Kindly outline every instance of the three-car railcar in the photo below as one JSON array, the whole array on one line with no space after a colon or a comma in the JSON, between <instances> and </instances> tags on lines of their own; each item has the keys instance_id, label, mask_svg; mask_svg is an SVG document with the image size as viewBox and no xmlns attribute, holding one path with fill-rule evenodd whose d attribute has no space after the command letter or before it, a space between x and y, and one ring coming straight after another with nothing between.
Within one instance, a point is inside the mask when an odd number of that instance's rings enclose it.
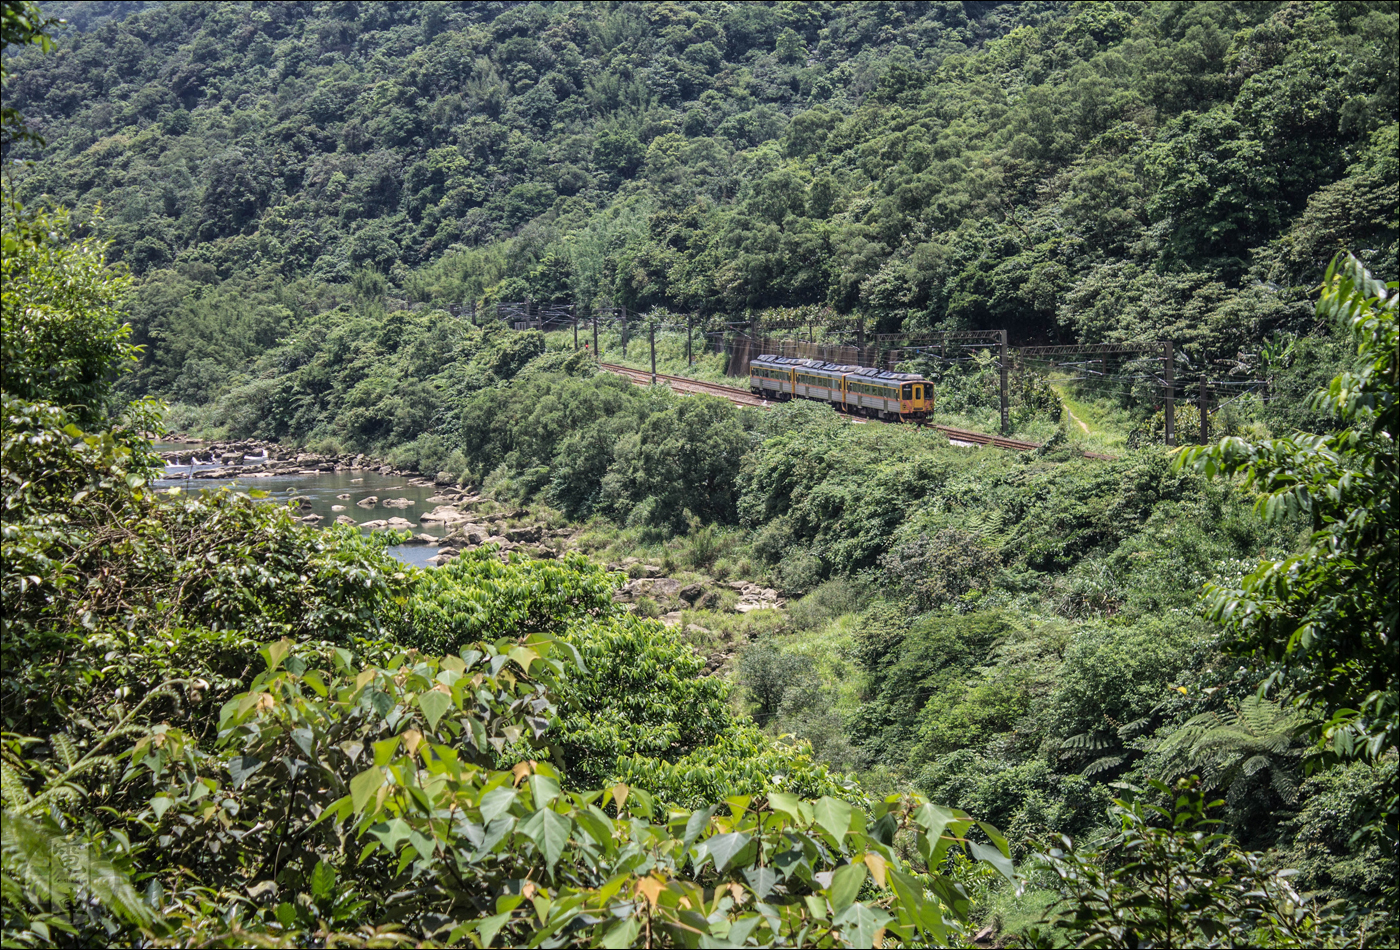
<instances>
[{"instance_id":1,"label":"three-car railcar","mask_svg":"<svg viewBox=\"0 0 1400 950\"><path fill-rule=\"evenodd\" d=\"M779 400L802 398L826 402L841 410L887 420L921 421L927 418L934 406L934 389L932 383L918 375L896 373L872 368L827 363L819 360L763 355L751 361L750 389L756 395Z\"/></svg>"}]
</instances>

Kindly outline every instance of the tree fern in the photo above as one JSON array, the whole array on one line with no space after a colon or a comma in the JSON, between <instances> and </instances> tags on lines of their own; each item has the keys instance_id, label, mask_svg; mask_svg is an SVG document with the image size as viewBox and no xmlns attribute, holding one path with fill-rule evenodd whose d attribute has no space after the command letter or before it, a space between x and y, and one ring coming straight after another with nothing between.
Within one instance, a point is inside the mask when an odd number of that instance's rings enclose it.
<instances>
[{"instance_id":1,"label":"tree fern","mask_svg":"<svg viewBox=\"0 0 1400 950\"><path fill-rule=\"evenodd\" d=\"M1268 771L1271 786L1286 803L1296 800L1298 789L1297 771L1304 747L1297 734L1303 720L1296 712L1266 699L1251 695L1235 707L1221 712L1211 711L1195 716L1165 739L1158 748L1171 775L1199 774L1205 788L1233 788L1262 771Z\"/></svg>"}]
</instances>

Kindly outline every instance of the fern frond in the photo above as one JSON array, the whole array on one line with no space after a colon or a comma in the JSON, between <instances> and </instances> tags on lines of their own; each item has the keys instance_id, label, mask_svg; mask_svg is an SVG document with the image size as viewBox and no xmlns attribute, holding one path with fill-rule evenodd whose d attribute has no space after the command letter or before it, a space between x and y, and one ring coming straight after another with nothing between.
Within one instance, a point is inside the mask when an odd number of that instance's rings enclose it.
<instances>
[{"instance_id":1,"label":"fern frond","mask_svg":"<svg viewBox=\"0 0 1400 950\"><path fill-rule=\"evenodd\" d=\"M50 737L50 744L56 756L67 769L72 769L79 758L76 748L70 736L65 733L59 732Z\"/></svg>"},{"instance_id":2,"label":"fern frond","mask_svg":"<svg viewBox=\"0 0 1400 950\"><path fill-rule=\"evenodd\" d=\"M73 894L73 884L61 853L66 844L61 836L39 822L5 809L0 815L0 866L6 874L14 878L41 903L64 902Z\"/></svg>"},{"instance_id":3,"label":"fern frond","mask_svg":"<svg viewBox=\"0 0 1400 950\"><path fill-rule=\"evenodd\" d=\"M152 911L136 892L125 872L112 863L93 842L70 839L53 821L35 819L5 809L0 814L0 866L7 877L19 883L34 906L51 905L67 906L71 903L93 900L119 919L139 927L149 928L153 921Z\"/></svg>"},{"instance_id":4,"label":"fern frond","mask_svg":"<svg viewBox=\"0 0 1400 950\"><path fill-rule=\"evenodd\" d=\"M1248 759L1241 765L1241 769L1244 775L1251 776L1263 769L1268 768L1273 769L1273 762L1267 755L1255 755Z\"/></svg>"},{"instance_id":5,"label":"fern frond","mask_svg":"<svg viewBox=\"0 0 1400 950\"><path fill-rule=\"evenodd\" d=\"M1274 789L1286 803L1293 804L1297 799L1299 792L1299 786L1294 777L1289 770L1281 768L1274 768L1271 773L1271 784Z\"/></svg>"},{"instance_id":6,"label":"fern frond","mask_svg":"<svg viewBox=\"0 0 1400 950\"><path fill-rule=\"evenodd\" d=\"M1061 748L1078 750L1095 751L1113 747L1118 743L1101 735L1092 733L1083 733L1066 739L1061 743Z\"/></svg>"},{"instance_id":7,"label":"fern frond","mask_svg":"<svg viewBox=\"0 0 1400 950\"><path fill-rule=\"evenodd\" d=\"M1091 763L1083 769L1081 773L1084 777L1088 777L1099 772L1106 771L1121 765L1125 758L1121 756L1106 756L1098 759Z\"/></svg>"},{"instance_id":8,"label":"fern frond","mask_svg":"<svg viewBox=\"0 0 1400 950\"><path fill-rule=\"evenodd\" d=\"M1117 731L1120 738L1125 739L1133 738L1139 733L1149 727L1151 723L1152 715L1129 722L1120 727Z\"/></svg>"},{"instance_id":9,"label":"fern frond","mask_svg":"<svg viewBox=\"0 0 1400 950\"><path fill-rule=\"evenodd\" d=\"M28 790L20 779L17 770L6 763L0 765L0 795L7 804L20 804L30 801L32 797Z\"/></svg>"}]
</instances>

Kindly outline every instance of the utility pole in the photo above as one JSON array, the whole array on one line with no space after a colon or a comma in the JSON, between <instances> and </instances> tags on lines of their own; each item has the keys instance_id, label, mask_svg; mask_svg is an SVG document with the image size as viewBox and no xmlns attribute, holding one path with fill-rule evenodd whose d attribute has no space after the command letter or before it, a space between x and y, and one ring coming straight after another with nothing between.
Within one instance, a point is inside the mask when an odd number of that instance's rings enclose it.
<instances>
[{"instance_id":1,"label":"utility pole","mask_svg":"<svg viewBox=\"0 0 1400 950\"><path fill-rule=\"evenodd\" d=\"M656 382L656 365L655 342L655 321L653 320L648 323L648 332L650 348L651 380L653 386Z\"/></svg>"},{"instance_id":2,"label":"utility pole","mask_svg":"<svg viewBox=\"0 0 1400 950\"><path fill-rule=\"evenodd\" d=\"M595 308L590 307L592 319L592 326L593 348L595 358L601 359L601 354L599 350L598 337L598 315Z\"/></svg>"},{"instance_id":3,"label":"utility pole","mask_svg":"<svg viewBox=\"0 0 1400 950\"><path fill-rule=\"evenodd\" d=\"M627 349L629 340L627 314L625 306L620 307L621 312L622 326L621 334L623 357L625 359L627 355Z\"/></svg>"},{"instance_id":4,"label":"utility pole","mask_svg":"<svg viewBox=\"0 0 1400 950\"><path fill-rule=\"evenodd\" d=\"M1003 329L999 331L1000 337L1000 414L1001 432L1003 436L1009 436L1010 432L1009 415L1009 405L1008 352L1007 331Z\"/></svg>"},{"instance_id":5,"label":"utility pole","mask_svg":"<svg viewBox=\"0 0 1400 950\"><path fill-rule=\"evenodd\" d=\"M1169 341L1164 343L1165 365L1164 385L1165 389L1165 441L1168 446L1176 445L1175 430L1174 405L1174 378L1173 374L1174 366L1173 343Z\"/></svg>"},{"instance_id":6,"label":"utility pole","mask_svg":"<svg viewBox=\"0 0 1400 950\"><path fill-rule=\"evenodd\" d=\"M573 347L576 352L579 348L578 337L578 315L576 305L571 308L573 311Z\"/></svg>"},{"instance_id":7,"label":"utility pole","mask_svg":"<svg viewBox=\"0 0 1400 950\"><path fill-rule=\"evenodd\" d=\"M1209 432L1209 423L1207 397L1207 381L1203 371L1199 384L1199 397L1198 401L1200 413L1200 441L1202 445L1208 444Z\"/></svg>"},{"instance_id":8,"label":"utility pole","mask_svg":"<svg viewBox=\"0 0 1400 950\"><path fill-rule=\"evenodd\" d=\"M688 366L693 366L692 342L693 330L693 314L687 314L687 343L686 350Z\"/></svg>"},{"instance_id":9,"label":"utility pole","mask_svg":"<svg viewBox=\"0 0 1400 950\"><path fill-rule=\"evenodd\" d=\"M750 364L755 357L762 355L762 345L760 341L760 324L758 316L754 315L751 319L750 348L746 359L740 368L742 375L748 375L750 371Z\"/></svg>"}]
</instances>

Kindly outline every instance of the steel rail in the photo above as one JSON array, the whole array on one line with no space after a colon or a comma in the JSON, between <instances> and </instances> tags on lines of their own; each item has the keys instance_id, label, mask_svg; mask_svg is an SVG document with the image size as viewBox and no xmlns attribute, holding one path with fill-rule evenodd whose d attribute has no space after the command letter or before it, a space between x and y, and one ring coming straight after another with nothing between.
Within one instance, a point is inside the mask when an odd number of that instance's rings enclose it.
<instances>
[{"instance_id":1,"label":"steel rail","mask_svg":"<svg viewBox=\"0 0 1400 950\"><path fill-rule=\"evenodd\" d=\"M720 396L740 405L767 408L773 405L773 401L754 396L749 390L659 373L654 376L657 382L665 382L678 392L702 393ZM1018 451L1033 451L1040 448L1042 444L935 424L927 424L928 428L935 429L952 439L979 445L986 445ZM599 368L628 378L638 385L652 385L653 378L650 372L618 364L600 363ZM1085 452L1086 457L1109 460L1111 456ZM860 421L884 423L883 419L865 418Z\"/></svg>"}]
</instances>

